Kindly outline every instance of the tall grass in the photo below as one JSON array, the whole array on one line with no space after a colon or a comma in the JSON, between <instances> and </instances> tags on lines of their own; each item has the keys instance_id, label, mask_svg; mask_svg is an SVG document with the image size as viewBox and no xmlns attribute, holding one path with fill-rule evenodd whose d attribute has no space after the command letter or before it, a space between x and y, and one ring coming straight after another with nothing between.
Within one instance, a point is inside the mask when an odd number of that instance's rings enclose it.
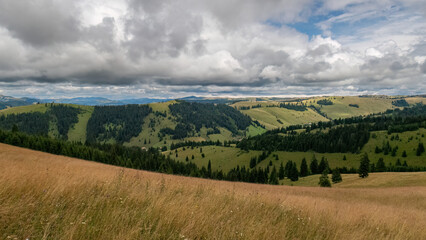
<instances>
[{"instance_id":1,"label":"tall grass","mask_svg":"<svg viewBox=\"0 0 426 240\"><path fill-rule=\"evenodd\" d=\"M0 144L0 238L5 239L190 239L426 239L426 187L413 187L362 189L330 189L263 185L225 182L174 176L126 169L23 149L6 145Z\"/></svg>"}]
</instances>

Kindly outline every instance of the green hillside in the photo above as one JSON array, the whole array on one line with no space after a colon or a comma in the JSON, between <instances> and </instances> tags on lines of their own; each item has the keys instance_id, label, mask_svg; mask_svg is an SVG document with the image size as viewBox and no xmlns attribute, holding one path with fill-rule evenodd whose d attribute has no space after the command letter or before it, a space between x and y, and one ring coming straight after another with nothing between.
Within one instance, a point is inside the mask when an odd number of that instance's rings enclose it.
<instances>
[{"instance_id":1,"label":"green hillside","mask_svg":"<svg viewBox=\"0 0 426 240\"><path fill-rule=\"evenodd\" d=\"M352 117L354 116L367 115L374 113L384 112L388 109L392 109L396 107L392 105L393 99L386 97L376 97L372 96L368 97L356 97L346 96L344 97L335 97L315 98L311 100L305 100L304 102L310 105L317 107L321 112L326 114L328 118L334 119ZM332 105L324 105L318 104L319 99L320 101L326 99L332 101Z\"/></svg>"},{"instance_id":2,"label":"green hillside","mask_svg":"<svg viewBox=\"0 0 426 240\"><path fill-rule=\"evenodd\" d=\"M300 99L298 98L281 100L277 99L272 100L264 99L260 101L253 99L237 102L231 105L243 113L248 115L254 120L256 120L263 125L269 130L281 127L300 124L306 124L321 121L327 121L331 119L345 118L383 112L389 109L398 108L391 103L394 101L400 99L406 100L408 104L413 105L417 103L426 103L426 98L422 97L399 97L377 96L347 96L343 97L337 96L333 97L315 97ZM278 107L281 103L294 104L303 104L307 106L306 111L297 111ZM332 103L329 105L318 104L319 100L321 104L321 100L327 100Z\"/></svg>"},{"instance_id":3,"label":"green hillside","mask_svg":"<svg viewBox=\"0 0 426 240\"><path fill-rule=\"evenodd\" d=\"M268 130L299 124L305 124L329 120L325 117L332 118L337 118L370 114L396 108L392 103L397 98L393 97L380 96L370 97L318 97L299 99L275 99L271 100L267 98L243 100L232 104L228 107L224 105L192 103L173 101L143 105L151 109L150 113L136 117L129 116L130 122L113 122L111 114L101 116L94 122L92 126L100 126L91 141L120 142L127 146L170 148L170 145L185 141L221 141L238 140L246 136L253 136L261 134ZM48 126L38 126L32 127L41 133L54 137L65 137L72 141L87 141L87 127L90 123L95 109L100 107L73 105L65 105L78 109L77 122L70 125L66 134L59 132L57 119L49 117ZM0 115L7 116L11 114L36 113L44 114L51 112L51 107L59 104L35 104L0 110ZM307 109L296 110L278 106L282 104L304 105ZM426 101L421 97L406 97L407 104L413 104ZM123 106L107 107L115 110L111 112L122 112ZM332 105L322 105L317 102L325 99L331 101ZM36 123L29 123L29 126L42 124L43 120ZM170 106L181 106L178 108L174 107L172 112ZM243 116L248 115L254 122ZM12 124L5 128L11 129ZM100 119L108 121L102 123Z\"/></svg>"},{"instance_id":4,"label":"green hillside","mask_svg":"<svg viewBox=\"0 0 426 240\"><path fill-rule=\"evenodd\" d=\"M82 110L78 115L78 122L69 129L68 136L68 140L72 141L81 142L85 142L86 140L86 132L87 124L93 112L94 107L90 106L84 106L82 105L78 107Z\"/></svg>"},{"instance_id":5,"label":"green hillside","mask_svg":"<svg viewBox=\"0 0 426 240\"><path fill-rule=\"evenodd\" d=\"M426 167L426 158L424 154L419 156L415 155L419 143L426 143L426 128L421 128L414 131L407 131L400 133L392 133L390 134L386 131L371 131L369 140L358 153L320 153L312 151L303 152L275 151L270 152L267 158L255 166L265 168L269 165L272 169L273 165L278 169L281 164L285 165L287 161L294 161L299 169L301 162L304 157L309 163L314 157L319 160L324 158L328 161L330 168L358 168L360 159L363 153L367 153L371 163L377 164L378 159L382 157L386 166L394 166L406 162L409 166L422 167ZM199 147L182 147L172 151L163 152L165 155L169 155L176 160L193 162L200 167L207 167L209 159L212 164L212 168L216 170L227 170L241 166L249 167L250 159L254 156L258 156L263 152L259 151L244 151L235 147L211 146L203 146L201 154ZM390 150L386 155L383 151L376 154L376 147L383 149L389 141ZM204 157L202 157L202 153L204 153Z\"/></svg>"},{"instance_id":6,"label":"green hillside","mask_svg":"<svg viewBox=\"0 0 426 240\"><path fill-rule=\"evenodd\" d=\"M98 106L99 107L65 104L37 104L6 109L0 111L0 116L4 116L4 120L0 121L0 127L7 130L12 130L13 124L17 124L20 130L25 132L46 135L57 138L63 138L73 141L85 142L87 138L91 141L111 143L122 143L127 146L150 147L169 147L173 143L178 143L184 141L226 141L240 139L248 133L254 135L264 132L264 129L252 123L251 119L233 108L223 105L192 103L171 101L162 103L154 103L146 105ZM72 124L66 125L66 132L62 126L63 119L58 119L57 113L52 110L58 106L64 106L77 111L74 115ZM170 106L174 106L174 112L170 111Z\"/></svg>"},{"instance_id":7,"label":"green hillside","mask_svg":"<svg viewBox=\"0 0 426 240\"><path fill-rule=\"evenodd\" d=\"M32 104L34 105L30 105L14 107L6 109L0 110L0 115L17 114L32 112L38 112L45 113L48 108L48 104Z\"/></svg>"}]
</instances>

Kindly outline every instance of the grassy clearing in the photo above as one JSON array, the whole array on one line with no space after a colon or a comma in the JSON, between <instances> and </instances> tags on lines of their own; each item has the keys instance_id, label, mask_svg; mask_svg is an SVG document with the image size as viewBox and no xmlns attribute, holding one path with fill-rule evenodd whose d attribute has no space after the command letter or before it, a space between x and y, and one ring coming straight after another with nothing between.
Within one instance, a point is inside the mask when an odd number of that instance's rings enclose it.
<instances>
[{"instance_id":1,"label":"grassy clearing","mask_svg":"<svg viewBox=\"0 0 426 240\"><path fill-rule=\"evenodd\" d=\"M240 149L231 147L211 146L206 146L202 147L194 147L192 150L190 147L182 148L177 149L177 153L178 157L176 157L176 150L164 152L165 155L170 155L170 157L179 161L185 162L187 157L189 161L194 163L200 167L205 166L206 168L210 159L212 166L213 170L220 169L227 173L231 169L236 167L237 165L242 166L249 166L250 161L251 157L255 156L260 155L261 151L252 151L248 152L242 151ZM203 152L205 157L202 157ZM194 156L194 159L191 157Z\"/></svg>"},{"instance_id":2,"label":"grassy clearing","mask_svg":"<svg viewBox=\"0 0 426 240\"><path fill-rule=\"evenodd\" d=\"M46 112L48 108L47 105L43 104L35 104L33 105L21 106L0 110L0 114L16 114L32 112L39 112L44 113Z\"/></svg>"},{"instance_id":3,"label":"grassy clearing","mask_svg":"<svg viewBox=\"0 0 426 240\"><path fill-rule=\"evenodd\" d=\"M241 112L248 115L253 119L258 121L268 129L268 130L291 125L300 124L304 124L314 122L323 121L327 121L327 119L310 109L306 111L296 111L283 108L273 107L263 107L259 108L254 108L247 110L241 110Z\"/></svg>"},{"instance_id":4,"label":"grassy clearing","mask_svg":"<svg viewBox=\"0 0 426 240\"><path fill-rule=\"evenodd\" d=\"M408 102L406 103L413 104L419 103L426 104L426 97L409 97L404 99Z\"/></svg>"},{"instance_id":5,"label":"grassy clearing","mask_svg":"<svg viewBox=\"0 0 426 240\"><path fill-rule=\"evenodd\" d=\"M372 188L321 188L278 186L225 182L166 175L126 169L64 157L47 154L0 144L0 166L3 172L0 176L0 213L0 238L5 239L198 239L426 239L426 206L424 202L426 195L426 187Z\"/></svg>"},{"instance_id":6,"label":"grassy clearing","mask_svg":"<svg viewBox=\"0 0 426 240\"><path fill-rule=\"evenodd\" d=\"M162 112L166 112L169 113L169 105L176 103L178 101L173 100L172 101L156 103L152 103L148 104L152 109L154 111Z\"/></svg>"},{"instance_id":7,"label":"grassy clearing","mask_svg":"<svg viewBox=\"0 0 426 240\"><path fill-rule=\"evenodd\" d=\"M87 124L93 112L94 108L93 106L79 106L79 107L82 111L78 116L78 122L73 126L69 129L68 136L68 140L71 141L83 142L83 144L86 140L86 132Z\"/></svg>"},{"instance_id":8,"label":"grassy clearing","mask_svg":"<svg viewBox=\"0 0 426 240\"><path fill-rule=\"evenodd\" d=\"M254 136L256 136L262 134L267 131L263 128L258 126L251 125L247 128L246 135L247 137Z\"/></svg>"},{"instance_id":9,"label":"grassy clearing","mask_svg":"<svg viewBox=\"0 0 426 240\"><path fill-rule=\"evenodd\" d=\"M334 119L352 117L354 116L367 115L374 113L384 112L388 109L396 108L392 104L393 99L379 96L377 97L356 97L346 96L344 97L322 97L304 101L307 105L313 105L317 107L330 118ZM334 105L325 105L321 106L316 103L320 99L327 99L332 101ZM349 106L349 104L358 104L359 108Z\"/></svg>"},{"instance_id":10,"label":"grassy clearing","mask_svg":"<svg viewBox=\"0 0 426 240\"><path fill-rule=\"evenodd\" d=\"M336 184L332 184L332 187L347 188L386 188L397 187L414 187L419 186L426 187L426 172L414 172L404 173L386 172L384 173L370 173L368 177L364 179L360 178L358 174L342 174L343 181ZM281 180L280 183L284 185L301 186L317 187L318 185L320 175L310 175L310 176L299 178L299 181L293 182L289 179ZM329 178L331 182L331 174L329 174Z\"/></svg>"}]
</instances>

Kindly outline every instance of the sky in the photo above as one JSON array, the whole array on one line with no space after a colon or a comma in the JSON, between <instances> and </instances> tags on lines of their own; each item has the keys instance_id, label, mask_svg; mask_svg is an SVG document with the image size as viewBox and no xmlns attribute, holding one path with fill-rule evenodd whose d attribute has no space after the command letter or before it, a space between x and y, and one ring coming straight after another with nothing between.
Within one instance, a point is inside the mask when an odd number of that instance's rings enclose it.
<instances>
[{"instance_id":1,"label":"sky","mask_svg":"<svg viewBox=\"0 0 426 240\"><path fill-rule=\"evenodd\" d=\"M46 98L103 97L114 99L137 98L175 98L194 95L212 97L343 95L382 94L391 95L413 95L426 93L426 5L424 0L331 0L327 1L309 0L129 0L75 0L71 1L49 0L0 0L0 95Z\"/></svg>"}]
</instances>

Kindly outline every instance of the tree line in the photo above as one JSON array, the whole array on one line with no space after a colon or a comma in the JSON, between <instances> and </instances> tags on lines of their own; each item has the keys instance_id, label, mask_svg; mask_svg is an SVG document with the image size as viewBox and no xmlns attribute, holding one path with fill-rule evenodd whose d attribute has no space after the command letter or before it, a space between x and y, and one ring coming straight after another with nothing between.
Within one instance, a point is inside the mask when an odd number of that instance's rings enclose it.
<instances>
[{"instance_id":1,"label":"tree line","mask_svg":"<svg viewBox=\"0 0 426 240\"><path fill-rule=\"evenodd\" d=\"M310 150L322 153L329 152L331 153L336 152L350 152L354 153L358 151L368 142L370 136L368 124L359 124L355 126L350 125L341 126L331 129L327 132L323 132L319 131L314 133L307 132L299 133L294 133L286 135L282 135L274 133L267 133L260 135L243 139L237 145L237 147L246 150L280 151L308 151Z\"/></svg>"}]
</instances>

